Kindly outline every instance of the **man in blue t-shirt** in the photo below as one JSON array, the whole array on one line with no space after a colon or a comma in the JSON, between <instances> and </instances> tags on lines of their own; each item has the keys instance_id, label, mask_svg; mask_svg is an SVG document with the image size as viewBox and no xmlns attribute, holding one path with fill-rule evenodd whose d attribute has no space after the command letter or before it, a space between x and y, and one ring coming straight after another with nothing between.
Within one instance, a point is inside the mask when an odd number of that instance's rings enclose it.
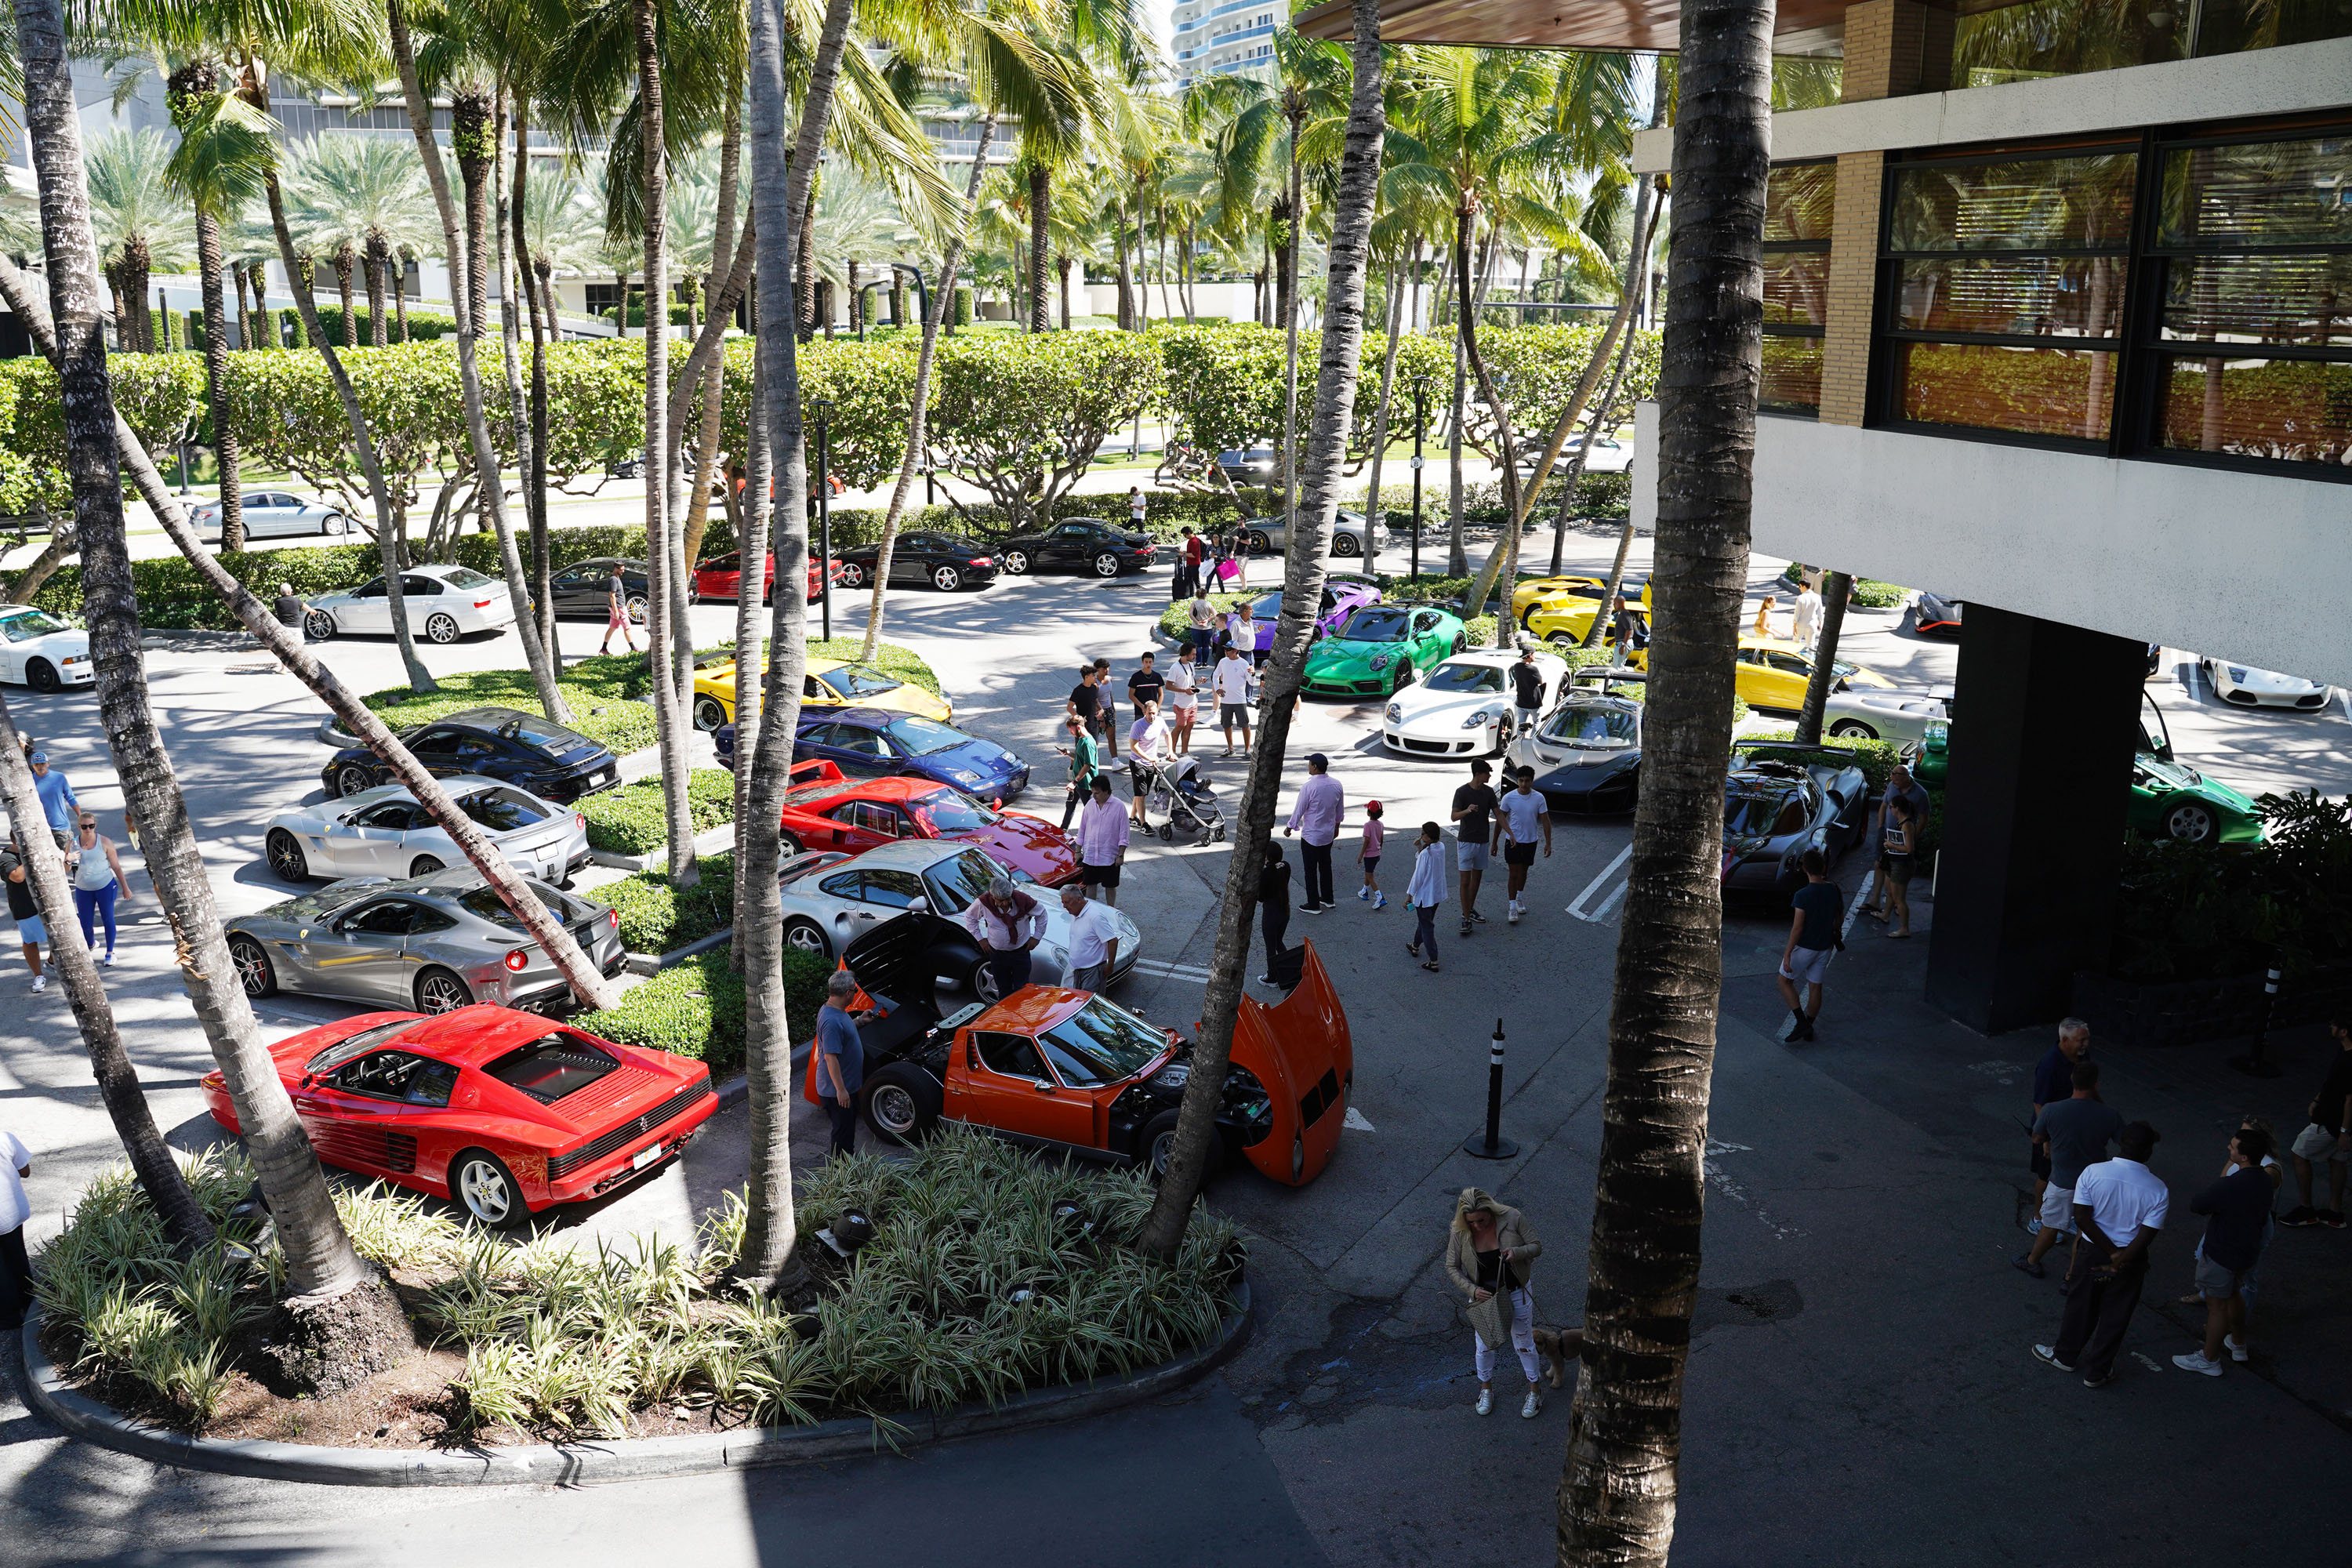
<instances>
[{"instance_id":1,"label":"man in blue t-shirt","mask_svg":"<svg viewBox=\"0 0 2352 1568\"><path fill-rule=\"evenodd\" d=\"M2069 1098L2072 1092L2072 1074L2074 1065L2084 1058L2090 1044L2089 1026L2083 1020L2071 1016L2062 1020L2057 1028L2057 1043L2039 1059L2034 1069L2030 1127L2039 1121L2045 1107ZM2043 1222L2039 1216L2039 1207L2046 1199L2052 1166L2048 1139L2033 1132L2030 1147L2030 1170L2034 1181L2036 1217L2028 1220L2027 1234L2038 1236Z\"/></svg>"},{"instance_id":2,"label":"man in blue t-shirt","mask_svg":"<svg viewBox=\"0 0 2352 1568\"><path fill-rule=\"evenodd\" d=\"M856 1116L856 1100L863 1080L863 1046L855 1017L846 1008L858 985L847 972L837 970L827 979L827 1003L817 1014L815 1049L821 1054L820 1084L827 1099L826 1108L831 1122L830 1153L844 1154L855 1152Z\"/></svg>"},{"instance_id":3,"label":"man in blue t-shirt","mask_svg":"<svg viewBox=\"0 0 2352 1568\"><path fill-rule=\"evenodd\" d=\"M1836 886L1828 880L1825 858L1819 848L1807 848L1801 860L1808 881L1792 895L1793 918L1778 974L1779 987L1791 1015L1778 1037L1790 1043L1814 1039L1814 1025L1822 1005L1822 984L1832 955L1842 942L1843 900ZM1801 984L1806 988L1801 1000L1798 987Z\"/></svg>"}]
</instances>

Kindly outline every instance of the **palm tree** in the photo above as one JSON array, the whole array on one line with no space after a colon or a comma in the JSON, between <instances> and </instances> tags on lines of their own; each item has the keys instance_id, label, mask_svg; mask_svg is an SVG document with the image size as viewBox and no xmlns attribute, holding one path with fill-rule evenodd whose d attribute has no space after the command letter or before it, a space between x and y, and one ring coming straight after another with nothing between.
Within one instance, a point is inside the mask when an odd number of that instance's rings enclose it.
<instances>
[{"instance_id":1,"label":"palm tree","mask_svg":"<svg viewBox=\"0 0 2352 1568\"><path fill-rule=\"evenodd\" d=\"M1378 0L1353 0L1352 76L1327 273L1327 310L1305 469L1307 501L1286 543L1284 607L1267 664L1261 721L1266 735L1252 756L1226 879L1223 918L1220 926L1171 1156L1138 1244L1148 1252L1172 1261L1208 1164L1248 960L1250 921L1281 780L1283 750L1314 626L1310 609L1319 599L1325 575L1323 554L1334 524L1360 372L1367 260L1380 177L1385 121Z\"/></svg>"},{"instance_id":2,"label":"palm tree","mask_svg":"<svg viewBox=\"0 0 2352 1568\"><path fill-rule=\"evenodd\" d=\"M172 144L158 132L111 130L100 135L90 146L88 171L91 215L103 263L115 281L121 308L117 310L117 341L124 352L156 352L149 282L152 271L180 272L195 255L196 228L187 208L177 197L169 175Z\"/></svg>"},{"instance_id":3,"label":"palm tree","mask_svg":"<svg viewBox=\"0 0 2352 1568\"><path fill-rule=\"evenodd\" d=\"M83 588L100 705L128 807L137 816L152 878L178 939L184 979L231 1094L287 1258L289 1310L299 1320L316 1313L351 1319L352 1297L373 1285L382 1320L402 1321L382 1282L358 1257L342 1229L321 1171L258 1030L232 962L185 805L149 705L141 665L139 620L121 502L117 419L100 331L100 280L76 103L58 0L19 0L16 41L23 69L25 121L42 200L45 259L57 328L41 335L54 344L83 562ZM18 309L29 330L36 325L28 296ZM352 1339L355 1352L369 1348L363 1333Z\"/></svg>"},{"instance_id":4,"label":"palm tree","mask_svg":"<svg viewBox=\"0 0 2352 1568\"><path fill-rule=\"evenodd\" d=\"M391 138L329 132L294 149L284 183L289 226L303 248L334 256L339 279L347 279L354 262L368 300L371 341L379 348L390 342L385 294L393 256L401 245L436 249L440 238L430 189L415 149ZM343 282L346 347L354 342L349 284Z\"/></svg>"},{"instance_id":5,"label":"palm tree","mask_svg":"<svg viewBox=\"0 0 2352 1568\"><path fill-rule=\"evenodd\" d=\"M1664 1564L1674 1528L1684 1373L1699 1271L1707 1101L1722 962L1719 871L1723 758L1731 738L1735 659L1748 545L1761 288L1761 237L1769 163L1771 6L1768 0L1695 0L1682 12L1681 88L1672 174L1675 287L1669 292L1660 387L1655 631L1650 650L1644 766L1616 968L1585 1319L1585 1361L1559 1494L1559 1557L1562 1563Z\"/></svg>"}]
</instances>

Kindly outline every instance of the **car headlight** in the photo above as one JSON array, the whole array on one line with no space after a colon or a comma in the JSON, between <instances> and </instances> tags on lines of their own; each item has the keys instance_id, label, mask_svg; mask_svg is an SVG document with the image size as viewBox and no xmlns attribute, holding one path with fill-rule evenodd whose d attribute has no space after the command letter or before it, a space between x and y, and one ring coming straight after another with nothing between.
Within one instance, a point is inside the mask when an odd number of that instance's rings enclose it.
<instances>
[{"instance_id":1,"label":"car headlight","mask_svg":"<svg viewBox=\"0 0 2352 1568\"><path fill-rule=\"evenodd\" d=\"M1387 722L1393 724L1402 721L1401 705L1392 701L1385 710L1385 719Z\"/></svg>"},{"instance_id":2,"label":"car headlight","mask_svg":"<svg viewBox=\"0 0 2352 1568\"><path fill-rule=\"evenodd\" d=\"M2235 681L2243 681L2247 679L2248 671L2245 667L2229 666L2226 670L2230 678Z\"/></svg>"},{"instance_id":3,"label":"car headlight","mask_svg":"<svg viewBox=\"0 0 2352 1568\"><path fill-rule=\"evenodd\" d=\"M1495 715L1486 710L1481 710L1471 714L1464 721L1462 728L1468 730L1485 727L1493 721Z\"/></svg>"},{"instance_id":4,"label":"car headlight","mask_svg":"<svg viewBox=\"0 0 2352 1568\"><path fill-rule=\"evenodd\" d=\"M62 663L68 666L82 664L89 662L89 655L67 655L63 657Z\"/></svg>"},{"instance_id":5,"label":"car headlight","mask_svg":"<svg viewBox=\"0 0 2352 1568\"><path fill-rule=\"evenodd\" d=\"M984 782L982 775L970 770L955 769L950 771L950 776L958 784L967 788L978 787Z\"/></svg>"},{"instance_id":6,"label":"car headlight","mask_svg":"<svg viewBox=\"0 0 2352 1568\"><path fill-rule=\"evenodd\" d=\"M1372 655L1369 662L1370 670L1376 672L1385 669L1391 661L1391 656L1386 653Z\"/></svg>"}]
</instances>

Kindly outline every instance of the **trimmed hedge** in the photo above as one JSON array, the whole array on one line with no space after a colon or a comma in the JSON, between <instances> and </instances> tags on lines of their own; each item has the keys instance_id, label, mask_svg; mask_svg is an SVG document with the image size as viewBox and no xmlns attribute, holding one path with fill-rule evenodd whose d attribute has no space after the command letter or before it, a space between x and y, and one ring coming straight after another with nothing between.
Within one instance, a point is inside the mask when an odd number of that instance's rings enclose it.
<instances>
[{"instance_id":1,"label":"trimmed hedge","mask_svg":"<svg viewBox=\"0 0 2352 1568\"><path fill-rule=\"evenodd\" d=\"M1898 606L1911 592L1908 588L1881 580L1858 577L1853 580L1850 604L1856 608L1885 609ZM1811 569L1807 564L1793 562L1784 568L1780 580L1793 588L1801 584L1803 573Z\"/></svg>"},{"instance_id":2,"label":"trimmed hedge","mask_svg":"<svg viewBox=\"0 0 2352 1568\"><path fill-rule=\"evenodd\" d=\"M714 949L664 971L628 991L614 1008L581 1014L576 1021L586 1031L614 1040L667 1051L707 1063L715 1078L739 1070L745 1058L743 983L724 949ZM812 954L787 950L783 961L786 1015L795 1032L813 1031L816 1011L824 1004L824 986L834 966Z\"/></svg>"},{"instance_id":3,"label":"trimmed hedge","mask_svg":"<svg viewBox=\"0 0 2352 1568\"><path fill-rule=\"evenodd\" d=\"M938 675L925 660L903 645L884 642L877 644L876 656L868 663L882 672L940 696L942 690ZM805 647L809 657L851 660L858 660L863 644L858 637L838 637L831 639L811 638Z\"/></svg>"},{"instance_id":4,"label":"trimmed hedge","mask_svg":"<svg viewBox=\"0 0 2352 1568\"><path fill-rule=\"evenodd\" d=\"M697 863L700 879L692 889L675 889L664 872L644 871L593 889L597 898L617 912L623 946L629 952L658 955L677 950L730 926L732 920L733 867L731 852L700 857Z\"/></svg>"},{"instance_id":5,"label":"trimmed hedge","mask_svg":"<svg viewBox=\"0 0 2352 1568\"><path fill-rule=\"evenodd\" d=\"M585 819L589 845L598 851L635 856L651 854L667 844L665 804L658 776L585 797L575 807ZM722 768L695 769L688 779L689 809L694 830L700 835L732 818L734 775Z\"/></svg>"}]
</instances>

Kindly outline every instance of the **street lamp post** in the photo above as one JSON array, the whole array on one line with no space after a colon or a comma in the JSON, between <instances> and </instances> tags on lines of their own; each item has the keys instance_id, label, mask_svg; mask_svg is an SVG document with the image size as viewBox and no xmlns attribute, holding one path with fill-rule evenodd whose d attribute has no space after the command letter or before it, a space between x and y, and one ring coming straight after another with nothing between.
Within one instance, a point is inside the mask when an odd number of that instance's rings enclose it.
<instances>
[{"instance_id":1,"label":"street lamp post","mask_svg":"<svg viewBox=\"0 0 2352 1568\"><path fill-rule=\"evenodd\" d=\"M818 398L810 400L809 406L816 421L818 456L816 501L820 541L821 637L831 639L830 601L833 573L830 548L829 501L829 416L833 405L831 399Z\"/></svg>"},{"instance_id":2,"label":"street lamp post","mask_svg":"<svg viewBox=\"0 0 2352 1568\"><path fill-rule=\"evenodd\" d=\"M1414 451L1410 464L1412 479L1411 565L1410 578L1417 581L1419 574L1423 510L1423 440L1425 430L1425 405L1426 378L1417 376L1412 384L1415 410Z\"/></svg>"}]
</instances>

